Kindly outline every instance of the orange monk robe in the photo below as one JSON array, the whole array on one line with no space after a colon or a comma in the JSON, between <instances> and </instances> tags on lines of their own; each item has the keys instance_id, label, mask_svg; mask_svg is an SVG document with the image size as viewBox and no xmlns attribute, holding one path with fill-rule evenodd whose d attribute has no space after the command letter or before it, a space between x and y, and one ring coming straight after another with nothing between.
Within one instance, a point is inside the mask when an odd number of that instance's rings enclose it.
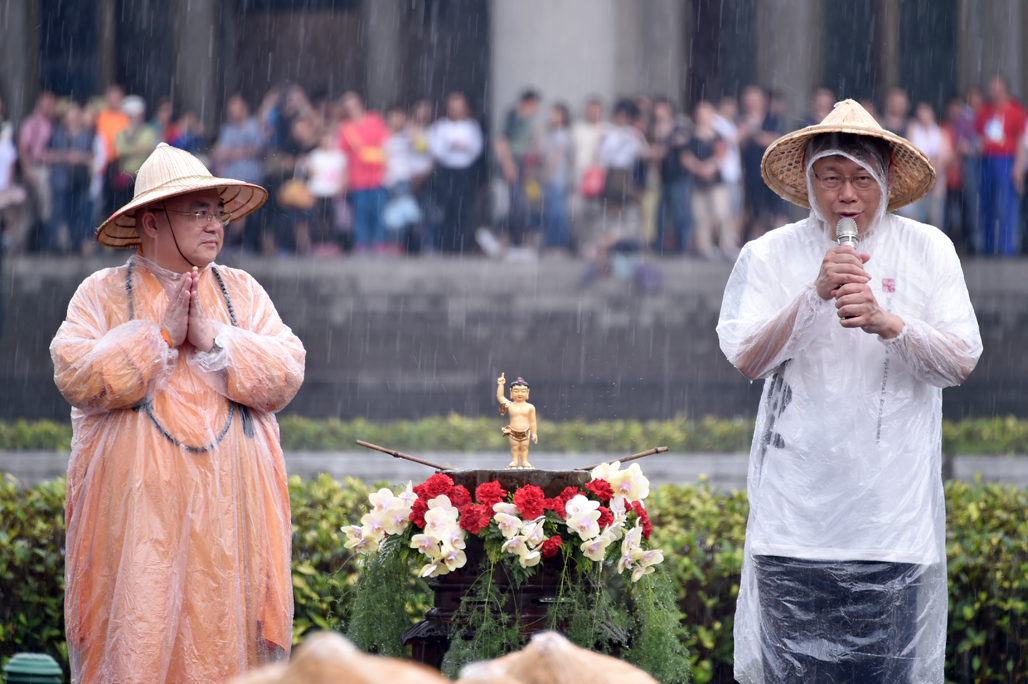
<instances>
[{"instance_id":1,"label":"orange monk robe","mask_svg":"<svg viewBox=\"0 0 1028 684\"><path fill-rule=\"evenodd\" d=\"M78 684L182 683L219 682L267 661L289 655L293 611L290 562L291 523L286 475L275 416L293 397L303 381L305 354L301 341L282 322L266 292L243 271L218 266L227 298L210 266L201 273L199 292L204 314L214 322L218 349L205 354L186 344L172 351L159 329L169 300L165 289L182 276L163 270L137 253L126 266L96 272L80 285L51 347L57 386L71 404L74 435L68 475L65 614L73 680ZM233 326L227 299L239 325Z\"/></svg>"}]
</instances>

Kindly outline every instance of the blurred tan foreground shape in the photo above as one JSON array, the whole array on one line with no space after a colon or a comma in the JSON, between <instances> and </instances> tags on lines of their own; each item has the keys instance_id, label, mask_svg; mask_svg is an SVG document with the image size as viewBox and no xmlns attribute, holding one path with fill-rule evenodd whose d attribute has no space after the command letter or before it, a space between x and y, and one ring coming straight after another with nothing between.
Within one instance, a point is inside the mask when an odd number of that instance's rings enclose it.
<instances>
[{"instance_id":1,"label":"blurred tan foreground shape","mask_svg":"<svg viewBox=\"0 0 1028 684\"><path fill-rule=\"evenodd\" d=\"M462 670L456 684L658 684L650 675L628 663L578 647L556 632L536 633L524 649L494 660L470 664ZM432 668L405 660L364 654L342 636L333 632L321 632L310 637L296 650L289 664L279 663L264 667L230 680L227 684L401 684L437 684L449 681Z\"/></svg>"}]
</instances>

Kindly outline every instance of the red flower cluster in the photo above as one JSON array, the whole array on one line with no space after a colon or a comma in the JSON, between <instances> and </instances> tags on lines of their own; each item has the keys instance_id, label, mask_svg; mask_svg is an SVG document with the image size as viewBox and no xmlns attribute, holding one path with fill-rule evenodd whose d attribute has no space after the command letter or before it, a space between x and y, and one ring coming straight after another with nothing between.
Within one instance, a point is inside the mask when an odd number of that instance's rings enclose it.
<instances>
[{"instance_id":1,"label":"red flower cluster","mask_svg":"<svg viewBox=\"0 0 1028 684\"><path fill-rule=\"evenodd\" d=\"M613 523L614 519L613 515L609 509L601 505L598 509L600 515L598 519L598 525L602 528L607 528Z\"/></svg>"},{"instance_id":2,"label":"red flower cluster","mask_svg":"<svg viewBox=\"0 0 1028 684\"><path fill-rule=\"evenodd\" d=\"M557 513L562 519L566 520L567 516L565 508L566 503L575 496L583 493L575 487L566 487L561 494L552 499L548 498L544 500L543 505L546 510L551 510Z\"/></svg>"},{"instance_id":3,"label":"red flower cluster","mask_svg":"<svg viewBox=\"0 0 1028 684\"><path fill-rule=\"evenodd\" d=\"M649 540L652 532L652 524L644 507L641 502L636 501L631 503L632 509L635 513L637 517L641 522L643 535L646 540Z\"/></svg>"},{"instance_id":4,"label":"red flower cluster","mask_svg":"<svg viewBox=\"0 0 1028 684\"><path fill-rule=\"evenodd\" d=\"M447 495L450 499L452 505L459 509L472 503L470 492L463 485L456 485Z\"/></svg>"},{"instance_id":5,"label":"red flower cluster","mask_svg":"<svg viewBox=\"0 0 1028 684\"><path fill-rule=\"evenodd\" d=\"M614 495L614 492L611 486L606 480L601 479L597 479L585 484L585 488L594 494L600 502L605 503L611 499Z\"/></svg>"},{"instance_id":6,"label":"red flower cluster","mask_svg":"<svg viewBox=\"0 0 1028 684\"><path fill-rule=\"evenodd\" d=\"M436 473L423 483L413 488L413 491L418 495L419 499L424 499L427 501L441 495L448 495L454 486L453 479L442 473Z\"/></svg>"},{"instance_id":7,"label":"red flower cluster","mask_svg":"<svg viewBox=\"0 0 1028 684\"><path fill-rule=\"evenodd\" d=\"M508 494L501 486L498 481L493 481L477 486L475 494L475 499L478 503L487 506L491 511L494 504L506 501Z\"/></svg>"},{"instance_id":8,"label":"red flower cluster","mask_svg":"<svg viewBox=\"0 0 1028 684\"><path fill-rule=\"evenodd\" d=\"M472 534L478 534L483 529L488 526L491 520L491 509L484 505L480 504L469 504L460 509L459 526Z\"/></svg>"},{"instance_id":9,"label":"red flower cluster","mask_svg":"<svg viewBox=\"0 0 1028 684\"><path fill-rule=\"evenodd\" d=\"M410 521L414 523L419 529L423 529L426 524L425 515L428 510L427 500L419 497L412 505L412 511L409 517Z\"/></svg>"},{"instance_id":10,"label":"red flower cluster","mask_svg":"<svg viewBox=\"0 0 1028 684\"><path fill-rule=\"evenodd\" d=\"M544 504L546 500L543 490L537 486L533 485L527 485L515 491L514 498L514 504L516 505L524 520L533 520L544 515L545 511Z\"/></svg>"},{"instance_id":11,"label":"red flower cluster","mask_svg":"<svg viewBox=\"0 0 1028 684\"><path fill-rule=\"evenodd\" d=\"M549 559L557 554L562 544L562 538L558 535L554 535L544 541L540 548L541 555L543 559Z\"/></svg>"},{"instance_id":12,"label":"red flower cluster","mask_svg":"<svg viewBox=\"0 0 1028 684\"><path fill-rule=\"evenodd\" d=\"M412 511L409 519L419 527L423 529L425 525L425 514L428 510L428 501L439 496L447 496L453 506L459 509L471 503L471 495L464 486L454 484L453 479L442 473L437 473L421 484L412 488L418 497L412 506Z\"/></svg>"}]
</instances>

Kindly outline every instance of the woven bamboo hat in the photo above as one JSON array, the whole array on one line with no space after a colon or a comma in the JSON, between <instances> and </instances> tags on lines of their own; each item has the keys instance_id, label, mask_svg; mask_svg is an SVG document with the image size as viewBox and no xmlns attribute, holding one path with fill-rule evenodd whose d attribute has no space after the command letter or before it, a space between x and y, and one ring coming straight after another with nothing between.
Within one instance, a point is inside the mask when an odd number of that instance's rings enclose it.
<instances>
[{"instance_id":1,"label":"woven bamboo hat","mask_svg":"<svg viewBox=\"0 0 1028 684\"><path fill-rule=\"evenodd\" d=\"M448 680L431 667L399 659L365 654L344 637L335 632L319 632L308 638L296 651L277 684L336 684L341 681L350 684L381 684L385 682L392 684L450 684Z\"/></svg>"},{"instance_id":2,"label":"woven bamboo hat","mask_svg":"<svg viewBox=\"0 0 1028 684\"><path fill-rule=\"evenodd\" d=\"M497 661L482 661L472 663L462 668L459 677L453 684L522 684L520 681L506 674L506 667Z\"/></svg>"},{"instance_id":3,"label":"woven bamboo hat","mask_svg":"<svg viewBox=\"0 0 1028 684\"><path fill-rule=\"evenodd\" d=\"M98 227L96 237L100 244L115 248L126 248L138 246L141 241L135 229L137 210L151 203L200 190L217 189L224 204L224 210L230 213L233 221L245 217L261 206L269 196L265 189L257 185L237 180L214 177L201 161L186 151L161 143L141 166L135 181L133 199Z\"/></svg>"},{"instance_id":4,"label":"woven bamboo hat","mask_svg":"<svg viewBox=\"0 0 1028 684\"><path fill-rule=\"evenodd\" d=\"M505 675L524 684L659 684L656 680L644 671L616 658L591 651L577 646L557 632L549 631L534 634L526 647L520 651L491 661L506 669Z\"/></svg>"},{"instance_id":5,"label":"woven bamboo hat","mask_svg":"<svg viewBox=\"0 0 1028 684\"><path fill-rule=\"evenodd\" d=\"M929 192L936 180L936 171L926 155L906 139L885 129L856 101L848 99L836 104L832 112L819 124L809 126L779 138L766 149L762 159L761 172L765 183L782 198L805 208L810 208L805 175L805 168L807 144L814 136L825 133L845 133L875 137L888 142L891 149L891 163L895 174L886 211L890 212L919 200Z\"/></svg>"}]
</instances>

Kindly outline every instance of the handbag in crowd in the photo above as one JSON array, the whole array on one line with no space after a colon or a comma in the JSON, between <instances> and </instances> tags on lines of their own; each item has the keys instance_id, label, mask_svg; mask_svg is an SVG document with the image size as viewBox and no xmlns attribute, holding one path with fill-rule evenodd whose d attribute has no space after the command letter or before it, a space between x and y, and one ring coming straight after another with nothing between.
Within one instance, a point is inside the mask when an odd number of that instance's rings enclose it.
<instances>
[{"instance_id":1,"label":"handbag in crowd","mask_svg":"<svg viewBox=\"0 0 1028 684\"><path fill-rule=\"evenodd\" d=\"M583 197L593 199L600 197L603 193L606 179L606 170L601 166L594 165L589 167L584 172L580 184L580 193Z\"/></svg>"}]
</instances>

